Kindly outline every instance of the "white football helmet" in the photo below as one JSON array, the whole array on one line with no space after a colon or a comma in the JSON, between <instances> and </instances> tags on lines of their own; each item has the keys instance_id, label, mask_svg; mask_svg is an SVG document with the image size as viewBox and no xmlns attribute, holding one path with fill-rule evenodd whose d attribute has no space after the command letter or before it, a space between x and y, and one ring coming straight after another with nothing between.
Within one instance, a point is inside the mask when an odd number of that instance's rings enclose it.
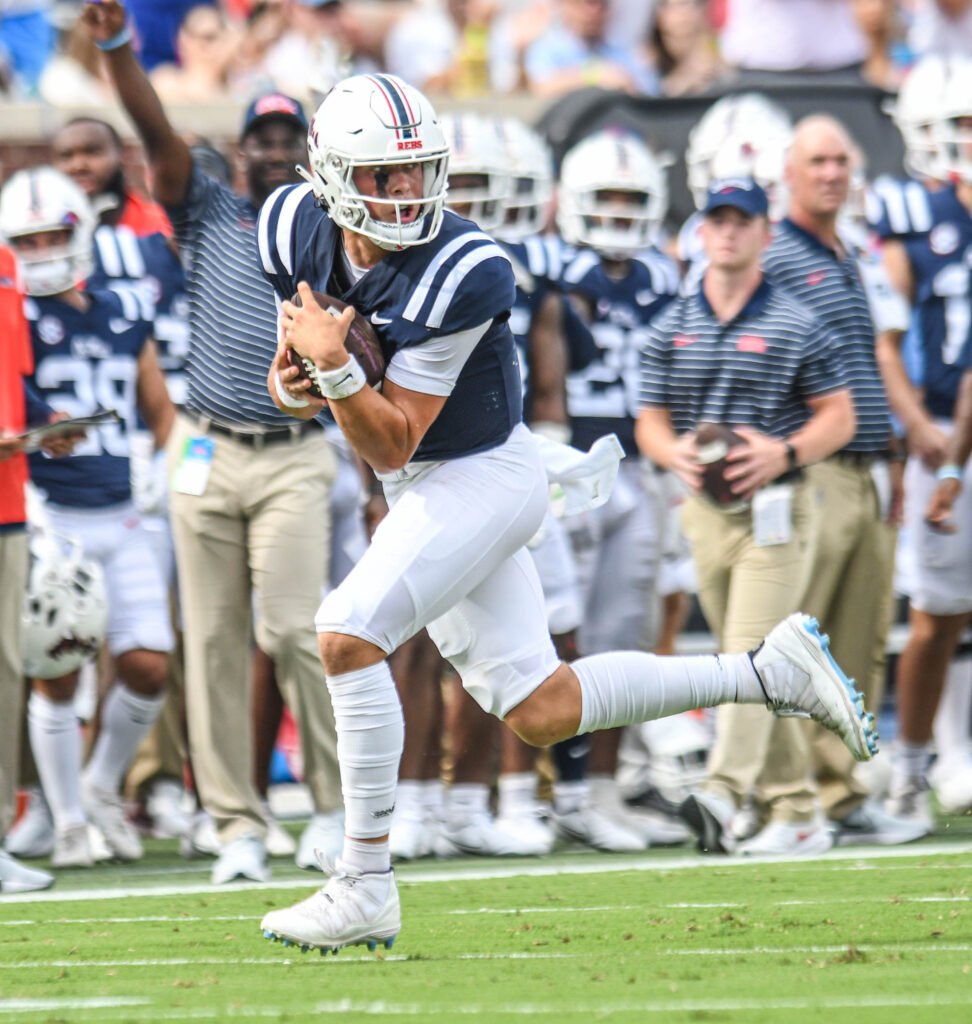
<instances>
[{"instance_id":1,"label":"white football helmet","mask_svg":"<svg viewBox=\"0 0 972 1024\"><path fill-rule=\"evenodd\" d=\"M500 131L503 139L509 171L507 193L503 200L504 215L502 224L495 232L498 237L509 242L517 242L542 233L546 230L553 194L553 158L550 148L540 135L517 118L505 118L500 123Z\"/></svg>"},{"instance_id":2,"label":"white football helmet","mask_svg":"<svg viewBox=\"0 0 972 1024\"><path fill-rule=\"evenodd\" d=\"M59 294L84 281L93 271L93 237L97 222L95 213L84 191L69 177L49 166L37 166L13 174L0 191L0 237L15 248L23 271L24 286L28 295L37 296ZM19 238L66 228L72 230L68 244L36 254L17 249Z\"/></svg>"},{"instance_id":3,"label":"white football helmet","mask_svg":"<svg viewBox=\"0 0 972 1024\"><path fill-rule=\"evenodd\" d=\"M737 161L748 152L748 158L754 165L759 164L761 173L767 177L778 169L778 181L782 183L785 153L792 139L792 125L789 115L779 106L761 93L751 92L725 96L709 107L689 134L685 157L689 189L698 210L704 207L709 186L714 181L726 176L725 172L716 172L714 161L722 154L722 162L727 165ZM733 171L727 176L737 176L741 171ZM746 176L754 175L750 169Z\"/></svg>"},{"instance_id":4,"label":"white football helmet","mask_svg":"<svg viewBox=\"0 0 972 1024\"><path fill-rule=\"evenodd\" d=\"M651 245L668 209L668 189L663 161L635 136L604 130L590 135L572 148L562 160L557 226L565 241L572 244L589 246L607 258L624 259L634 256ZM628 193L628 202L602 196L603 192Z\"/></svg>"},{"instance_id":5,"label":"white football helmet","mask_svg":"<svg viewBox=\"0 0 972 1024\"><path fill-rule=\"evenodd\" d=\"M508 191L509 174L505 149L496 122L469 111L446 114L441 118L442 131L449 149L449 181L447 206L467 217L485 231L492 232L500 225L503 217L502 200ZM467 176L474 181L456 185L458 176Z\"/></svg>"},{"instance_id":6,"label":"white football helmet","mask_svg":"<svg viewBox=\"0 0 972 1024\"><path fill-rule=\"evenodd\" d=\"M972 57L961 55L946 57L946 73L939 111L939 118L935 125L934 132L940 144L942 167L946 180L952 183L964 182L972 185Z\"/></svg>"},{"instance_id":7,"label":"white football helmet","mask_svg":"<svg viewBox=\"0 0 972 1024\"><path fill-rule=\"evenodd\" d=\"M320 104L310 124L308 147L310 169L298 168L337 225L367 237L383 249L396 250L430 241L440 230L447 183L448 149L435 111L422 93L395 76L382 74L352 76L335 85ZM406 164L420 164L423 171L423 193L421 199L365 196L360 193L354 181L354 171L361 167ZM395 219L385 222L372 217L366 205L390 207ZM419 207L418 217L408 223L402 220L402 207Z\"/></svg>"},{"instance_id":8,"label":"white football helmet","mask_svg":"<svg viewBox=\"0 0 972 1024\"><path fill-rule=\"evenodd\" d=\"M23 604L23 670L25 675L36 678L55 678L74 671L86 660L97 655L107 628L108 609L102 570L97 563L84 558L79 543L38 530L31 537L28 585Z\"/></svg>"},{"instance_id":9,"label":"white football helmet","mask_svg":"<svg viewBox=\"0 0 972 1024\"><path fill-rule=\"evenodd\" d=\"M749 130L730 134L721 145L709 164L713 182L731 178L753 178L766 193L769 201L769 215L771 220L778 221L785 215L788 202L788 193L784 178L787 149L790 143L789 137L781 135L774 125L767 129L753 125Z\"/></svg>"},{"instance_id":10,"label":"white football helmet","mask_svg":"<svg viewBox=\"0 0 972 1024\"><path fill-rule=\"evenodd\" d=\"M918 178L943 181L947 178L943 160L940 126L950 65L954 58L930 53L916 63L903 82L896 99L888 108L902 136L905 147L905 166L909 173Z\"/></svg>"}]
</instances>

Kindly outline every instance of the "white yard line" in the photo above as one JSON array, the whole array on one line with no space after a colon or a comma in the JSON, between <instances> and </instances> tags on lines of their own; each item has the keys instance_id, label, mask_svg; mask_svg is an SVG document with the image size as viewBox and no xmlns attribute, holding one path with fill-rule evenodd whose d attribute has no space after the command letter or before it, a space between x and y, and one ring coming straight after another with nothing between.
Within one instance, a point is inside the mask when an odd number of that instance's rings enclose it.
<instances>
[{"instance_id":1,"label":"white yard line","mask_svg":"<svg viewBox=\"0 0 972 1024\"><path fill-rule=\"evenodd\" d=\"M141 997L74 997L72 998L0 998L0 1014L32 1012L47 1012L60 1009L87 1010L129 1007L150 1005L152 1000Z\"/></svg>"},{"instance_id":2,"label":"white yard line","mask_svg":"<svg viewBox=\"0 0 972 1024\"><path fill-rule=\"evenodd\" d=\"M292 954L278 957L201 957L78 959L73 958L34 961L0 962L0 971L63 968L83 969L214 966L290 966L301 963L312 963L321 958L320 953L310 952L296 957ZM822 955L845 954L848 949L848 943L823 946L735 946L658 949L655 955L661 957L726 956ZM617 949L605 949L601 952L571 952L549 951L465 953L434 955L423 954L421 960L438 962L494 960L592 960L601 957L617 957ZM899 943L871 944L854 944L854 949L866 956L907 953L967 953L972 951L972 943ZM323 958L330 964L414 962L414 957L402 954L366 955L343 952L336 957L329 955Z\"/></svg>"},{"instance_id":3,"label":"white yard line","mask_svg":"<svg viewBox=\"0 0 972 1024\"><path fill-rule=\"evenodd\" d=\"M557 858L529 863L506 864L496 859L431 866L409 865L398 873L399 885L442 882L481 881L519 876L536 877L597 874L626 871L660 872L711 867L720 870L769 866L790 866L798 870L811 863L835 871L859 870L928 869L925 865L888 863L895 861L914 861L940 855L967 855L972 853L972 843L962 842L879 848L847 848L832 850L815 858L762 858L755 860L680 854L667 857L624 857L592 856L588 863L563 863ZM310 889L320 882L322 876L309 872L306 878L264 882L238 882L225 885L202 883L179 885L129 885L106 888L68 888L63 886L40 892L2 895L0 907L12 904L103 900L143 896L176 896L239 892L255 890L283 890ZM946 868L970 868L971 863L945 865Z\"/></svg>"}]
</instances>

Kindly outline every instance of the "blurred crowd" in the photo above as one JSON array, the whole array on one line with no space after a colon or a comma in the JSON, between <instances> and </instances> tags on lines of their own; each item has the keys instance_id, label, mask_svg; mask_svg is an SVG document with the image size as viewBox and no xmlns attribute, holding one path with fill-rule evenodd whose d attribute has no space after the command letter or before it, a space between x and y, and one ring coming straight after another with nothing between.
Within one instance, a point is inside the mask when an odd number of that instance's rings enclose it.
<instances>
[{"instance_id":1,"label":"blurred crowd","mask_svg":"<svg viewBox=\"0 0 972 1024\"><path fill-rule=\"evenodd\" d=\"M927 53L972 52L972 3L968 0L256 0L196 3L191 0L139 0L131 5L136 51L164 102L196 103L245 98L272 88L306 99L311 86L322 88L351 72L387 70L433 95L445 95L459 99L516 93L555 97L587 85L640 95L675 96L705 93L749 73L843 72L893 92L914 60ZM0 5L0 95L8 100L38 99L58 107L106 101L111 93L94 46L78 24L78 0L4 0Z\"/></svg>"}]
</instances>

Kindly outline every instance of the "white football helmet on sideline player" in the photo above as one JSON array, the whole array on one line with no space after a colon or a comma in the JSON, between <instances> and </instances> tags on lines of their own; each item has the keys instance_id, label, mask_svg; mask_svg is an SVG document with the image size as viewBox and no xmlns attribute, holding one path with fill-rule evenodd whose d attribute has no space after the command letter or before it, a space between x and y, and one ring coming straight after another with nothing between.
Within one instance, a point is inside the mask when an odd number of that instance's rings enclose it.
<instances>
[{"instance_id":1,"label":"white football helmet on sideline player","mask_svg":"<svg viewBox=\"0 0 972 1024\"><path fill-rule=\"evenodd\" d=\"M95 213L84 191L70 178L49 166L39 166L16 172L6 183L0 193L0 237L8 244L26 236L55 231L70 230L70 238L64 245L37 255L18 249L25 290L31 296L42 296L58 294L85 280L93 271L93 235L97 225Z\"/></svg>"},{"instance_id":2,"label":"white football helmet on sideline player","mask_svg":"<svg viewBox=\"0 0 972 1024\"><path fill-rule=\"evenodd\" d=\"M688 186L698 210L704 206L711 182L727 175L714 170L713 162L731 138L732 144L725 160L746 158L768 175L775 173L775 162L779 160L779 180L782 180L782 158L792 138L792 123L788 113L762 93L748 92L723 97L707 109L689 135L685 156ZM731 170L729 176L739 175L739 170Z\"/></svg>"},{"instance_id":3,"label":"white football helmet on sideline player","mask_svg":"<svg viewBox=\"0 0 972 1024\"><path fill-rule=\"evenodd\" d=\"M954 183L962 182L972 185L972 57L956 55L947 59L947 72L934 131L939 143L943 170L947 181Z\"/></svg>"},{"instance_id":4,"label":"white football helmet on sideline player","mask_svg":"<svg viewBox=\"0 0 972 1024\"><path fill-rule=\"evenodd\" d=\"M943 115L946 84L950 76L950 67L954 58L936 54L929 54L916 63L905 79L893 104L889 105L888 110L901 134L905 145L905 166L909 173L916 178L937 181L948 180L943 159L941 121Z\"/></svg>"},{"instance_id":5,"label":"white football helmet on sideline player","mask_svg":"<svg viewBox=\"0 0 972 1024\"><path fill-rule=\"evenodd\" d=\"M497 122L472 112L467 111L442 115L441 128L449 149L448 184L447 206L462 216L474 221L482 230L491 233L501 224L503 217L502 201L509 189L509 173L507 156Z\"/></svg>"},{"instance_id":6,"label":"white football helmet on sideline player","mask_svg":"<svg viewBox=\"0 0 972 1024\"><path fill-rule=\"evenodd\" d=\"M632 257L651 246L668 209L668 188L663 161L633 134L603 130L586 137L565 155L561 169L557 226L565 241L572 244L589 246L607 258L624 259ZM616 193L626 193L629 201L619 201Z\"/></svg>"},{"instance_id":7,"label":"white football helmet on sideline player","mask_svg":"<svg viewBox=\"0 0 972 1024\"><path fill-rule=\"evenodd\" d=\"M429 101L417 90L393 75L358 75L336 84L320 104L311 122L308 137L309 169L298 168L336 225L366 236L383 249L394 250L427 242L436 236L441 224L448 169L448 148L438 119ZM362 196L353 180L356 168L411 163L422 164L424 185L422 200ZM394 222L379 222L368 213L367 203L392 206L396 214ZM411 222L402 221L402 208L420 206L418 216Z\"/></svg>"},{"instance_id":8,"label":"white football helmet on sideline player","mask_svg":"<svg viewBox=\"0 0 972 1024\"><path fill-rule=\"evenodd\" d=\"M57 678L78 669L87 658L96 656L104 638L107 624L108 610L103 574L99 564L84 558L80 545L73 541L44 531L37 531L31 537L28 585L23 604L23 635L24 675L34 678Z\"/></svg>"},{"instance_id":9,"label":"white football helmet on sideline player","mask_svg":"<svg viewBox=\"0 0 972 1024\"><path fill-rule=\"evenodd\" d=\"M788 204L788 191L785 184L784 176L787 150L790 144L790 136L782 134L776 125L755 125L748 129L731 134L724 141L710 163L713 181L734 178L752 178L766 192L769 203L769 216L771 221L780 221L785 215Z\"/></svg>"},{"instance_id":10,"label":"white football helmet on sideline player","mask_svg":"<svg viewBox=\"0 0 972 1024\"><path fill-rule=\"evenodd\" d=\"M503 200L504 217L502 223L495 231L496 236L506 242L515 243L543 233L547 226L553 197L554 174L552 153L548 145L540 135L519 119L508 117L500 121L500 131L504 142L509 173L507 192Z\"/></svg>"}]
</instances>

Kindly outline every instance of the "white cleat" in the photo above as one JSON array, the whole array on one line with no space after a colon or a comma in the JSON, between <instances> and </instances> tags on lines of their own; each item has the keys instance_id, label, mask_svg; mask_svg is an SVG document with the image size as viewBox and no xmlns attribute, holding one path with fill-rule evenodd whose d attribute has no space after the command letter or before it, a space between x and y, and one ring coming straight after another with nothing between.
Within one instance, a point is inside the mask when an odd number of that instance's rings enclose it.
<instances>
[{"instance_id":1,"label":"white cleat","mask_svg":"<svg viewBox=\"0 0 972 1024\"><path fill-rule=\"evenodd\" d=\"M322 851L329 863L334 863L342 850L344 839L344 814L343 809L327 813L314 813L299 840L295 860L298 867L313 870L319 869L319 860L316 851Z\"/></svg>"},{"instance_id":2,"label":"white cleat","mask_svg":"<svg viewBox=\"0 0 972 1024\"><path fill-rule=\"evenodd\" d=\"M595 807L625 831L640 836L643 841L643 848L658 845L677 845L689 840L690 834L685 825L656 810L642 807L633 807L623 802L618 784L613 777L595 776L589 780L589 805Z\"/></svg>"},{"instance_id":3,"label":"white cleat","mask_svg":"<svg viewBox=\"0 0 972 1024\"><path fill-rule=\"evenodd\" d=\"M789 857L810 856L825 852L832 847L834 840L831 830L818 822L799 823L771 822L751 839L739 844L736 849L737 854L744 857L758 857L762 856Z\"/></svg>"},{"instance_id":4,"label":"white cleat","mask_svg":"<svg viewBox=\"0 0 972 1024\"><path fill-rule=\"evenodd\" d=\"M188 834L192 825L191 817L184 807L186 796L183 786L174 779L163 778L156 781L146 802L146 812L151 821L151 834L153 838L167 839L182 838Z\"/></svg>"},{"instance_id":5,"label":"white cleat","mask_svg":"<svg viewBox=\"0 0 972 1024\"><path fill-rule=\"evenodd\" d=\"M462 855L487 856L537 856L549 851L538 849L535 835L518 834L484 812L461 823L444 822L435 842L435 854L442 859Z\"/></svg>"},{"instance_id":6,"label":"white cleat","mask_svg":"<svg viewBox=\"0 0 972 1024\"><path fill-rule=\"evenodd\" d=\"M124 799L119 793L111 793L95 786L87 780L82 779L82 804L90 822L100 830L112 854L119 859L125 861L135 861L141 859L144 853L136 827L127 819Z\"/></svg>"},{"instance_id":7,"label":"white cleat","mask_svg":"<svg viewBox=\"0 0 972 1024\"><path fill-rule=\"evenodd\" d=\"M941 811L947 814L963 814L972 809L972 757L963 757L947 761L936 761L929 773L929 781L935 792Z\"/></svg>"},{"instance_id":8,"label":"white cleat","mask_svg":"<svg viewBox=\"0 0 972 1024\"><path fill-rule=\"evenodd\" d=\"M0 850L0 894L11 893L20 893L48 889L54 882L54 876L48 872L29 867L20 863L7 853Z\"/></svg>"},{"instance_id":9,"label":"white cleat","mask_svg":"<svg viewBox=\"0 0 972 1024\"><path fill-rule=\"evenodd\" d=\"M885 806L886 811L896 818L911 822L923 828L926 834L932 834L936 828L929 798L928 787L923 779L914 777L903 777L893 776Z\"/></svg>"},{"instance_id":10,"label":"white cleat","mask_svg":"<svg viewBox=\"0 0 972 1024\"><path fill-rule=\"evenodd\" d=\"M679 815L696 836L698 849L704 853L732 853L736 846L737 841L733 829L733 822L736 814L734 806L723 798L704 791L699 791L688 796L679 807Z\"/></svg>"},{"instance_id":11,"label":"white cleat","mask_svg":"<svg viewBox=\"0 0 972 1024\"><path fill-rule=\"evenodd\" d=\"M592 848L608 852L638 852L647 849L647 842L641 833L625 827L599 808L591 805L587 805L570 812L562 813L554 812L553 818L554 826L558 835L565 840L577 842Z\"/></svg>"},{"instance_id":12,"label":"white cleat","mask_svg":"<svg viewBox=\"0 0 972 1024\"><path fill-rule=\"evenodd\" d=\"M408 813L396 814L392 822L389 835L389 843L390 853L393 860L414 860L429 856L434 852L436 840L439 830L439 824L430 820L418 808L416 814Z\"/></svg>"},{"instance_id":13,"label":"white cleat","mask_svg":"<svg viewBox=\"0 0 972 1024\"><path fill-rule=\"evenodd\" d=\"M861 845L865 844L898 845L914 841L928 835L928 830L923 822L897 817L889 813L877 801L868 801L853 810L843 819L832 822L835 832L836 845Z\"/></svg>"},{"instance_id":14,"label":"white cleat","mask_svg":"<svg viewBox=\"0 0 972 1024\"><path fill-rule=\"evenodd\" d=\"M267 824L267 832L265 842L268 855L272 857L290 857L296 855L297 845L293 838L283 829L273 814L268 801L261 801L261 811Z\"/></svg>"},{"instance_id":15,"label":"white cleat","mask_svg":"<svg viewBox=\"0 0 972 1024\"><path fill-rule=\"evenodd\" d=\"M50 857L55 847L55 831L52 815L43 793L39 786L32 786L29 791L27 806L22 816L7 834L4 844L4 849L13 856L26 859Z\"/></svg>"},{"instance_id":16,"label":"white cleat","mask_svg":"<svg viewBox=\"0 0 972 1024\"><path fill-rule=\"evenodd\" d=\"M873 715L865 712L863 699L829 652L829 638L819 632L818 620L801 613L794 613L777 625L750 656L766 697L767 707L777 715L809 718L838 734L858 761L868 761L878 750Z\"/></svg>"},{"instance_id":17,"label":"white cleat","mask_svg":"<svg viewBox=\"0 0 972 1024\"><path fill-rule=\"evenodd\" d=\"M221 844L212 818L205 810L199 809L193 814L189 831L180 840L180 855L186 859L191 859L197 856L207 856L218 857L221 851Z\"/></svg>"},{"instance_id":18,"label":"white cleat","mask_svg":"<svg viewBox=\"0 0 972 1024\"><path fill-rule=\"evenodd\" d=\"M267 850L263 842L251 833L246 833L231 840L224 845L212 869L211 880L213 884L225 884L240 879L264 882L270 880L271 872L267 862Z\"/></svg>"},{"instance_id":19,"label":"white cleat","mask_svg":"<svg viewBox=\"0 0 972 1024\"><path fill-rule=\"evenodd\" d=\"M401 927L400 903L393 870L363 873L351 869L338 860L335 866L335 872L324 887L308 898L288 908L270 912L264 916L261 926L264 936L273 941L281 941L284 946L298 946L305 952L312 948L319 949L322 955L330 951L335 954L344 946L365 944L372 951L380 945L390 949Z\"/></svg>"},{"instance_id":20,"label":"white cleat","mask_svg":"<svg viewBox=\"0 0 972 1024\"><path fill-rule=\"evenodd\" d=\"M516 836L521 845L522 855L545 856L552 852L556 838L553 828L530 807L497 816L496 826L504 834Z\"/></svg>"},{"instance_id":21,"label":"white cleat","mask_svg":"<svg viewBox=\"0 0 972 1024\"><path fill-rule=\"evenodd\" d=\"M91 868L94 864L88 834L89 825L83 823L55 830L55 843L50 863L53 868Z\"/></svg>"}]
</instances>

